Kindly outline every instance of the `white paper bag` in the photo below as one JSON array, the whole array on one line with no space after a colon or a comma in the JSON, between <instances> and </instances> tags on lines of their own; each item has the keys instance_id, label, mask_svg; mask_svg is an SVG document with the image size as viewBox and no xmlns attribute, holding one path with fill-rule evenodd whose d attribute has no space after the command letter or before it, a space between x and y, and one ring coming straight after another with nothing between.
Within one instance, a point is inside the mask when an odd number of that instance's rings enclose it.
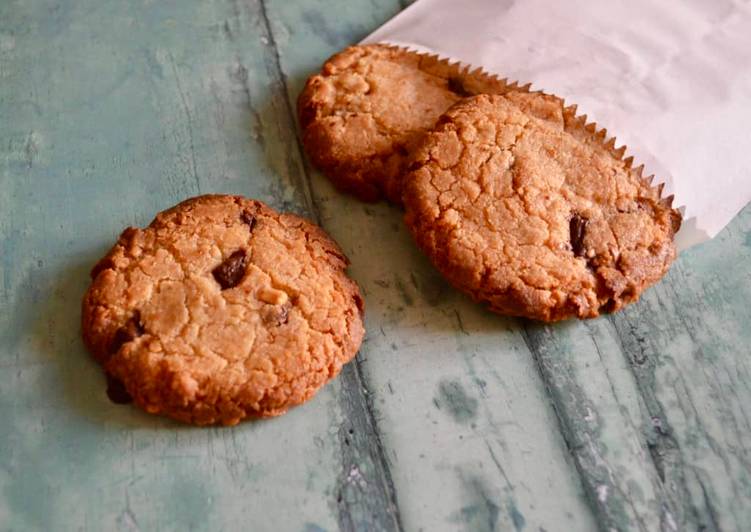
<instances>
[{"instance_id":1,"label":"white paper bag","mask_svg":"<svg viewBox=\"0 0 751 532\"><path fill-rule=\"evenodd\" d=\"M645 175L655 174L654 184L665 182L665 195L675 194L674 204L684 212L684 223L675 240L680 250L715 236L751 199L751 2L724 0L695 0L673 1L633 0L625 1L571 0L563 2L544 0L419 0L365 39L366 43L387 42L457 60L522 83L532 82L532 88L556 94L610 132L645 169Z\"/></svg>"}]
</instances>

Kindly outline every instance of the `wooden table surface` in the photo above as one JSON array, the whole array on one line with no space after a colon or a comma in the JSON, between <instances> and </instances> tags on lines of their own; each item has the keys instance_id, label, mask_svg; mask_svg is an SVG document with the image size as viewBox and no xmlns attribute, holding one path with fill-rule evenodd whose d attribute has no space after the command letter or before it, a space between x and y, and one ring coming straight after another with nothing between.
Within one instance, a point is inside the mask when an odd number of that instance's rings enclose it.
<instances>
[{"instance_id":1,"label":"wooden table surface","mask_svg":"<svg viewBox=\"0 0 751 532\"><path fill-rule=\"evenodd\" d=\"M393 0L2 0L0 14L0 530L285 530L307 532L343 530L749 530L751 526L751 361L751 208L747 208L713 241L684 253L663 281L622 313L585 322L573 321L550 326L492 315L448 287L411 243L398 210L382 204L366 205L336 192L302 155L296 132L295 99L306 77L331 53L362 38L405 6ZM351 273L366 295L368 335L356 361L310 402L280 418L228 428L190 428L107 401L103 376L80 341L79 307L91 267L126 225L146 225L155 213L190 196L211 192L241 193L314 218L337 239L352 260Z\"/></svg>"}]
</instances>

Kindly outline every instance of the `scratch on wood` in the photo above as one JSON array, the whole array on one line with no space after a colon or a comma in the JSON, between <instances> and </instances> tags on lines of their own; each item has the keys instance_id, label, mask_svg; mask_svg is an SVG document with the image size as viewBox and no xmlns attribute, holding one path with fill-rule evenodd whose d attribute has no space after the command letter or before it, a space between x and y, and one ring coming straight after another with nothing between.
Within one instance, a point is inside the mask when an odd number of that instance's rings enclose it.
<instances>
[{"instance_id":1,"label":"scratch on wood","mask_svg":"<svg viewBox=\"0 0 751 532\"><path fill-rule=\"evenodd\" d=\"M32 168L34 160L38 153L39 149L38 143L36 138L36 134L34 131L30 131L27 138L24 148L25 159L28 169Z\"/></svg>"},{"instance_id":2,"label":"scratch on wood","mask_svg":"<svg viewBox=\"0 0 751 532\"><path fill-rule=\"evenodd\" d=\"M485 442L486 446L493 462L503 478L507 487L510 492L514 492L514 487L510 481L505 471L500 462L496 456L489 442L486 439Z\"/></svg>"},{"instance_id":3,"label":"scratch on wood","mask_svg":"<svg viewBox=\"0 0 751 532\"><path fill-rule=\"evenodd\" d=\"M186 117L189 140L189 145L191 160L191 168L196 187L196 191L200 191L200 183L197 171L194 140L192 115L185 95L177 69L173 54L169 52L169 56L176 84L181 100L183 110Z\"/></svg>"},{"instance_id":4,"label":"scratch on wood","mask_svg":"<svg viewBox=\"0 0 751 532\"><path fill-rule=\"evenodd\" d=\"M454 309L454 313L456 317L457 323L458 326L461 332L465 335L469 335L469 334L465 328L463 321L460 314L458 310Z\"/></svg>"},{"instance_id":5,"label":"scratch on wood","mask_svg":"<svg viewBox=\"0 0 751 532\"><path fill-rule=\"evenodd\" d=\"M261 146L265 146L265 138L260 115L255 108L249 84L249 74L248 70L242 63L238 55L236 58L236 65L235 69L230 71L230 77L240 86L246 101L247 107L253 118L254 124L254 138Z\"/></svg>"},{"instance_id":6,"label":"scratch on wood","mask_svg":"<svg viewBox=\"0 0 751 532\"><path fill-rule=\"evenodd\" d=\"M709 517L714 530L721 530L720 524L716 514L716 511L709 498L705 484L700 477L697 472L695 475L698 483L702 492L703 500Z\"/></svg>"},{"instance_id":7,"label":"scratch on wood","mask_svg":"<svg viewBox=\"0 0 751 532\"><path fill-rule=\"evenodd\" d=\"M129 532L139 532L141 529L137 519L132 510L131 507L128 488L126 486L125 491L125 495L126 503L125 507L117 518L117 524L118 530L125 530Z\"/></svg>"}]
</instances>

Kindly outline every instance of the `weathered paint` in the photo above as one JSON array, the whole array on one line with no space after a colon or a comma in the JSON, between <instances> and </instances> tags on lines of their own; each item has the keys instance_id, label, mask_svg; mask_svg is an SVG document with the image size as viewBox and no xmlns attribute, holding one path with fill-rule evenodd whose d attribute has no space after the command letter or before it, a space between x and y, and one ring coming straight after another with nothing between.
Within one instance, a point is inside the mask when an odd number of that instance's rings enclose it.
<instances>
[{"instance_id":1,"label":"weathered paint","mask_svg":"<svg viewBox=\"0 0 751 532\"><path fill-rule=\"evenodd\" d=\"M745 409L751 398L748 357L751 340L751 209L747 209L714 241L684 254L663 282L623 313L592 321L549 326L491 315L448 287L412 245L396 208L359 203L337 193L303 158L295 132L294 101L307 75L335 50L358 40L405 6L395 1L132 0L128 2L7 0L0 5L0 416L0 530L358 530L506 530L671 529L744 530L751 525L751 424ZM366 295L368 336L357 360L311 402L277 419L228 428L194 429L107 402L102 375L79 340L78 309L90 267L126 225L145 225L155 212L191 195L208 192L242 193L315 218L339 241L352 260L352 272Z\"/></svg>"}]
</instances>

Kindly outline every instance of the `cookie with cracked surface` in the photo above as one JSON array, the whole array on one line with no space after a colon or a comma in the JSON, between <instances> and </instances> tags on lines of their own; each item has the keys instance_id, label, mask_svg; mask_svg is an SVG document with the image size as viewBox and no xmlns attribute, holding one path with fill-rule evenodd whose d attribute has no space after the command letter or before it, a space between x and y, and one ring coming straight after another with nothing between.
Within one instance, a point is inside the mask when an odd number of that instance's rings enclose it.
<instances>
[{"instance_id":1,"label":"cookie with cracked surface","mask_svg":"<svg viewBox=\"0 0 751 532\"><path fill-rule=\"evenodd\" d=\"M663 277L675 256L673 237L680 224L680 214L671 207L672 198L661 198L661 187L653 188L629 159L622 159L623 149L614 150L614 141L604 142L605 133L577 118L573 109L567 107L562 125L531 117L503 96L481 95L462 101L449 110L416 150L411 175L404 181L405 220L419 246L451 283L499 313L553 322L571 317L592 318L604 311L614 311L637 299L643 290Z\"/></svg>"},{"instance_id":2,"label":"cookie with cracked surface","mask_svg":"<svg viewBox=\"0 0 751 532\"><path fill-rule=\"evenodd\" d=\"M212 196L192 198L158 215L146 229L126 228L113 248L91 271L92 283L82 302L82 327L85 343L108 374L110 396L116 403L132 400L143 409L199 425L221 423L229 426L249 417L275 416L310 398L356 354L364 334L362 318L363 304L357 285L344 273L349 261L336 244L317 226L295 215L278 213L261 202L236 196Z\"/></svg>"},{"instance_id":3,"label":"cookie with cracked surface","mask_svg":"<svg viewBox=\"0 0 751 532\"><path fill-rule=\"evenodd\" d=\"M352 46L335 55L324 64L320 73L310 77L298 100L298 113L305 149L314 164L325 172L338 188L369 202L383 198L401 204L401 180L411 148L449 107L466 96L483 93L508 94L533 115L552 120L561 120L562 101L556 97L528 91L528 87L521 87L493 77L479 70L472 71L438 58L387 45L378 44Z\"/></svg>"}]
</instances>

